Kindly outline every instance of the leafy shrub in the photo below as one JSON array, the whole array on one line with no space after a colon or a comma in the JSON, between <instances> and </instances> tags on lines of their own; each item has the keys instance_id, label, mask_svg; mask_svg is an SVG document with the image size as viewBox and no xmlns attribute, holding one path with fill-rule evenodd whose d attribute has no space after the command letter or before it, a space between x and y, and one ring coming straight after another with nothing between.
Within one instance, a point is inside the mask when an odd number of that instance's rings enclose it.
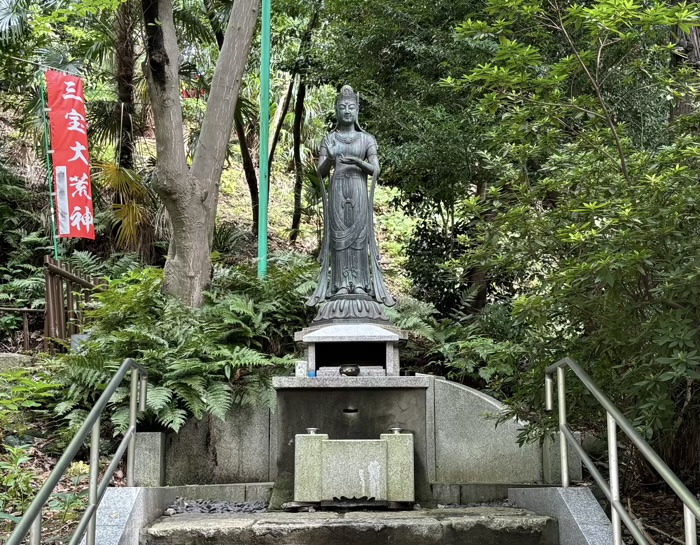
<instances>
[{"instance_id":1,"label":"leafy shrub","mask_svg":"<svg viewBox=\"0 0 700 545\"><path fill-rule=\"evenodd\" d=\"M260 348L265 352L280 356L293 353L296 349L293 338L294 332L309 326L318 309L305 306L305 301L315 288L318 277L319 266L307 256L297 253L289 252L272 255L268 262L267 275L262 282L257 276L257 268L252 265L241 265L233 268L215 267L214 278L208 295L211 302L215 301L228 293L242 294L256 302L256 307L263 316L265 333L260 339Z\"/></svg>"},{"instance_id":2,"label":"leafy shrub","mask_svg":"<svg viewBox=\"0 0 700 545\"><path fill-rule=\"evenodd\" d=\"M39 214L32 210L39 209L37 194L26 190L24 179L15 175L0 162L0 306L28 306L34 308L41 308L44 302L43 273L41 266L42 255L50 243L43 230ZM21 327L22 320L20 314L0 314L0 338L6 337L9 333Z\"/></svg>"},{"instance_id":3,"label":"leafy shrub","mask_svg":"<svg viewBox=\"0 0 700 545\"><path fill-rule=\"evenodd\" d=\"M45 427L53 415L52 410L56 403L56 399L59 395L60 385L50 373L43 369L11 369L0 373L0 440L5 436L12 434L20 435L29 431L33 428Z\"/></svg>"},{"instance_id":4,"label":"leafy shrub","mask_svg":"<svg viewBox=\"0 0 700 545\"><path fill-rule=\"evenodd\" d=\"M244 228L232 222L220 222L215 225L212 243L212 261L230 264L240 261L240 256L245 254L247 250L255 245L251 240L252 236L249 229Z\"/></svg>"},{"instance_id":5,"label":"leafy shrub","mask_svg":"<svg viewBox=\"0 0 700 545\"><path fill-rule=\"evenodd\" d=\"M208 413L223 419L233 403L268 402L270 377L281 368L291 364L291 357L282 358L274 355L291 354L293 332L307 324L309 311L304 305L304 296L313 286L316 266L307 259L287 254L273 259L266 280L260 281L250 265L228 269L218 268L204 308L191 309L162 293L163 278L161 269L147 268L130 272L119 279L109 281L108 287L94 296L96 308L88 313L90 338L78 352L57 357L67 391L65 400L56 409L73 423L80 422L110 377L127 357L132 357L149 370L148 409L142 420L146 426L178 430L191 415L198 419ZM128 386L122 386L112 399L112 421L117 429L125 429L128 421Z\"/></svg>"},{"instance_id":6,"label":"leafy shrub","mask_svg":"<svg viewBox=\"0 0 700 545\"><path fill-rule=\"evenodd\" d=\"M408 256L406 267L413 282L413 291L416 296L431 303L444 315L455 309L460 307L464 296L470 290L470 283L464 279L464 275L455 273L452 269L438 267L439 265L462 255L466 249L458 237L467 233L465 226L461 224L455 226L452 234L447 235L442 227L436 222L423 220L414 231L409 243L407 251Z\"/></svg>"},{"instance_id":7,"label":"leafy shrub","mask_svg":"<svg viewBox=\"0 0 700 545\"><path fill-rule=\"evenodd\" d=\"M0 514L11 515L7 518L23 513L28 506L34 494L34 488L39 482L38 476L34 470L27 466L30 459L27 446L20 446L14 447L7 445L3 445L6 454L0 454Z\"/></svg>"},{"instance_id":8,"label":"leafy shrub","mask_svg":"<svg viewBox=\"0 0 700 545\"><path fill-rule=\"evenodd\" d=\"M542 399L545 367L566 355L576 358L676 472L700 483L700 387L700 283L700 231L697 220L700 198L697 123L697 75L685 58L676 62L675 50L681 42L672 29L697 26L698 9L669 3L652 6L634 1L634 13L617 11L604 1L582 9L572 5L490 0L480 20L471 18L457 28L457 37L493 48L492 60L445 84L480 98L480 111L495 123L484 135L485 148L481 161L495 179L470 208L483 218L471 235L472 251L453 262L454 269L481 268L493 278L513 278L512 314L522 331L527 363L519 370L518 385L510 404L516 414L538 424L544 420ZM576 379L566 383L571 425L605 431L605 417ZM625 34L623 41L609 38L614 34Z\"/></svg>"},{"instance_id":9,"label":"leafy shrub","mask_svg":"<svg viewBox=\"0 0 700 545\"><path fill-rule=\"evenodd\" d=\"M439 319L437 310L433 305L404 295L398 299L396 307L388 310L387 314L396 326L409 331L409 339L401 350L402 368L445 375L450 379L483 389L501 399L509 395L525 360L525 349L521 342L519 330L514 325L508 309L505 305L492 305L479 315L453 313L450 317Z\"/></svg>"}]
</instances>

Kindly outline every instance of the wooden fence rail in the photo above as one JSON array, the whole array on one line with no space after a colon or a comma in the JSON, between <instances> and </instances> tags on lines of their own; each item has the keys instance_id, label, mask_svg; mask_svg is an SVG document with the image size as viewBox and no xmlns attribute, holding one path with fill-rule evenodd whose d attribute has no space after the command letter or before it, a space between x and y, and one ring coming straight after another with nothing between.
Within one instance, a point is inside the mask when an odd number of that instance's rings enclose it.
<instances>
[{"instance_id":1,"label":"wooden fence rail","mask_svg":"<svg viewBox=\"0 0 700 545\"><path fill-rule=\"evenodd\" d=\"M100 283L91 277L85 278L80 275L69 266L45 255L44 260L44 268L46 292L45 339L70 340L71 335L79 333L83 318L83 306L89 302L92 290Z\"/></svg>"},{"instance_id":2,"label":"wooden fence rail","mask_svg":"<svg viewBox=\"0 0 700 545\"><path fill-rule=\"evenodd\" d=\"M82 276L69 265L45 256L44 261L45 293L45 308L40 309L13 307L0 307L0 313L18 313L22 315L23 329L23 346L25 351L30 351L29 313L44 313L44 350L48 352L53 349L50 340L69 341L72 334L79 333L83 320L83 307L89 300L92 292L101 282L91 277L87 278Z\"/></svg>"}]
</instances>

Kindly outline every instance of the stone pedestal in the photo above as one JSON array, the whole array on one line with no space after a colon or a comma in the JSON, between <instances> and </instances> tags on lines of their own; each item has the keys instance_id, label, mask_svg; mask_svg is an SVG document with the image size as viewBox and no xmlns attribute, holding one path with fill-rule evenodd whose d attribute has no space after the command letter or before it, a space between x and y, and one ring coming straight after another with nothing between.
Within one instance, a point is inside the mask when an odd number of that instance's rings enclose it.
<instances>
[{"instance_id":1,"label":"stone pedestal","mask_svg":"<svg viewBox=\"0 0 700 545\"><path fill-rule=\"evenodd\" d=\"M332 324L303 330L295 334L295 340L305 346L306 365L297 365L296 376L338 376L340 365L347 364L357 364L360 369L360 376L400 376L400 367L398 343L408 337L406 332L390 326L367 323L349 323L345 324Z\"/></svg>"},{"instance_id":2,"label":"stone pedestal","mask_svg":"<svg viewBox=\"0 0 700 545\"><path fill-rule=\"evenodd\" d=\"M296 434L294 466L295 470L294 493L294 501L303 502L316 502L321 501L322 491L322 475L321 471L323 452L323 442L330 437L326 434Z\"/></svg>"},{"instance_id":3,"label":"stone pedestal","mask_svg":"<svg viewBox=\"0 0 700 545\"><path fill-rule=\"evenodd\" d=\"M148 487L161 486L165 485L165 434L161 432L137 432L136 437L134 474L134 480L135 486Z\"/></svg>"},{"instance_id":4,"label":"stone pedestal","mask_svg":"<svg viewBox=\"0 0 700 545\"><path fill-rule=\"evenodd\" d=\"M295 446L298 439L311 440L324 440L322 435L304 435L305 428L319 428L320 432L333 439L349 441L376 440L387 435L387 465L391 464L401 476L401 483L390 484L387 493L393 495L393 489L400 498L409 487L415 494L416 501L431 501L430 484L434 466L434 402L432 394L432 377L346 377L337 375L333 377L302 378L292 377L275 377L272 382L277 394L277 418L276 451L277 469L272 504L273 508L279 508L282 504L293 500L295 484L299 474L295 474ZM399 456L395 457L391 450L395 437L388 433L392 428L401 428L411 442L412 470L407 470ZM396 499L391 501L413 501Z\"/></svg>"},{"instance_id":5,"label":"stone pedestal","mask_svg":"<svg viewBox=\"0 0 700 545\"><path fill-rule=\"evenodd\" d=\"M332 296L329 300L322 302L313 323L318 324L345 323L352 321L366 323L374 323L390 325L390 322L384 312L384 305L378 302L369 295L349 294Z\"/></svg>"},{"instance_id":6,"label":"stone pedestal","mask_svg":"<svg viewBox=\"0 0 700 545\"><path fill-rule=\"evenodd\" d=\"M400 502L413 502L415 498L414 471L413 437L411 434L399 433L392 433L390 434L381 434L380 439L387 442L387 472L388 470L387 482L388 488L387 493L389 501Z\"/></svg>"}]
</instances>

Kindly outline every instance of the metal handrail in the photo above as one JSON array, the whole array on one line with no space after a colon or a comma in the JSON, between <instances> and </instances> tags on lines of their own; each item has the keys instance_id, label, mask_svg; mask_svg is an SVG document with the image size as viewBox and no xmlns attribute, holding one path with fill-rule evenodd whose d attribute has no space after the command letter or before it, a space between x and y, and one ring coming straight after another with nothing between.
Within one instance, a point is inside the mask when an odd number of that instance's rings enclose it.
<instances>
[{"instance_id":1,"label":"metal handrail","mask_svg":"<svg viewBox=\"0 0 700 545\"><path fill-rule=\"evenodd\" d=\"M545 369L545 395L546 411L553 410L553 373L557 373L558 412L559 416L561 472L562 486L569 487L567 442L572 445L611 504L612 508L611 517L612 521L614 545L622 545L621 520L633 536L636 542L641 545L649 545L647 540L623 505L620 501L617 426L622 430L684 504L685 545L697 545L696 519L700 519L700 502L673 472L653 449L641 436L632 424L602 391L576 361L567 357ZM606 482L588 455L577 441L567 424L566 404L565 367L570 368L607 412L608 449L610 474L610 483Z\"/></svg>"},{"instance_id":2,"label":"metal handrail","mask_svg":"<svg viewBox=\"0 0 700 545\"><path fill-rule=\"evenodd\" d=\"M19 545L30 532L30 545L41 545L41 515L43 506L49 499L53 491L88 436L91 435L89 485L88 505L68 545L78 545L87 528L87 545L95 545L95 516L97 508L125 451L127 451L127 486L134 486L134 464L137 411L144 411L146 407L147 369L127 357L115 374L62 455L46 481L17 524L6 545ZM99 457L100 418L107 404L129 371L131 371L131 379L129 417L129 426L100 483L98 483Z\"/></svg>"}]
</instances>

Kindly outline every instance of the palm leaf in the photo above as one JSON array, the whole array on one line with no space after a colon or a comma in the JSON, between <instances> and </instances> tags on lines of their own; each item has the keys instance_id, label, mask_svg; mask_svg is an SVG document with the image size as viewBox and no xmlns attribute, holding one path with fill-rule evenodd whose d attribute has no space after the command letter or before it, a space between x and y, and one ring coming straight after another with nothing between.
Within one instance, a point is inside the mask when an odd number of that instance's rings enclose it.
<instances>
[{"instance_id":1,"label":"palm leaf","mask_svg":"<svg viewBox=\"0 0 700 545\"><path fill-rule=\"evenodd\" d=\"M28 26L28 18L30 1L26 0L0 0L0 42L7 42L14 41L24 34Z\"/></svg>"}]
</instances>

